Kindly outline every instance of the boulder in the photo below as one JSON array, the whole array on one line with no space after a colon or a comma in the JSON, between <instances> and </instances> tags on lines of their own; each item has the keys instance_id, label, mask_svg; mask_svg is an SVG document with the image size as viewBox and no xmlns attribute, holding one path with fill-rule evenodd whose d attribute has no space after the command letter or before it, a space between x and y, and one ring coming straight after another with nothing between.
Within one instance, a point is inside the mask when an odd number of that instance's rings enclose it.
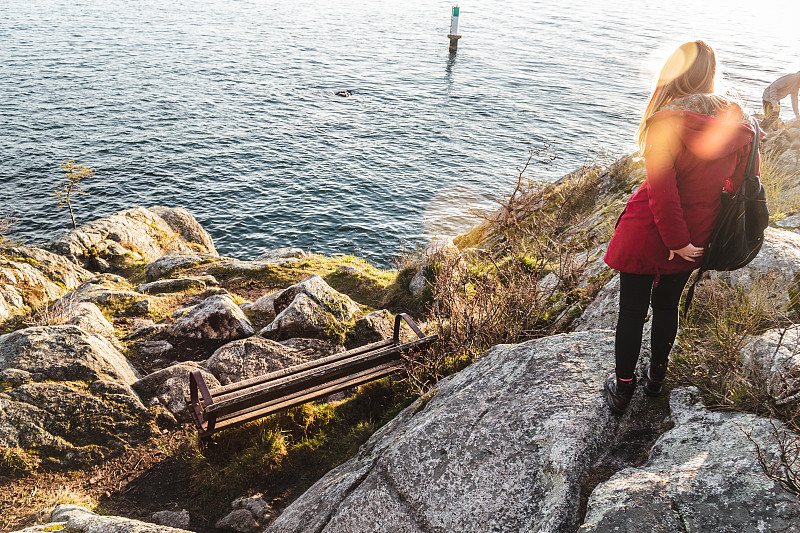
<instances>
[{"instance_id":1,"label":"boulder","mask_svg":"<svg viewBox=\"0 0 800 533\"><path fill-rule=\"evenodd\" d=\"M216 522L215 527L222 530L233 531L237 533L253 533L259 529L259 525L249 511L245 509L236 509Z\"/></svg>"},{"instance_id":2,"label":"boulder","mask_svg":"<svg viewBox=\"0 0 800 533\"><path fill-rule=\"evenodd\" d=\"M609 412L602 395L602 381L613 362L613 331L591 331L543 338L517 345L500 345L489 350L485 356L455 376L443 380L429 396L420 399L375 433L353 458L331 471L288 507L265 531L272 533L310 531L342 532L357 531L456 531L461 532L512 531L563 532L577 529L580 488L588 467L613 440L618 419Z\"/></svg>"},{"instance_id":3,"label":"boulder","mask_svg":"<svg viewBox=\"0 0 800 533\"><path fill-rule=\"evenodd\" d=\"M274 304L276 297L280 295L282 291L277 291L272 293L266 294L258 298L249 308L250 311L265 313L271 315L275 315L276 313Z\"/></svg>"},{"instance_id":4,"label":"boulder","mask_svg":"<svg viewBox=\"0 0 800 533\"><path fill-rule=\"evenodd\" d=\"M213 263L221 258L215 254L197 252L188 250L170 252L150 263L145 268L145 274L147 282L152 282L162 278L179 269L188 268L202 264L209 263Z\"/></svg>"},{"instance_id":5,"label":"boulder","mask_svg":"<svg viewBox=\"0 0 800 533\"><path fill-rule=\"evenodd\" d=\"M383 309L371 313L356 321L354 327L346 334L346 347L351 348L393 337L394 317L388 310Z\"/></svg>"},{"instance_id":6,"label":"boulder","mask_svg":"<svg viewBox=\"0 0 800 533\"><path fill-rule=\"evenodd\" d=\"M765 232L764 243L759 253L750 264L740 269L729 272L713 272L712 277L724 281L734 287L739 288L758 301L760 306L769 305L778 310L783 310L792 306L792 294L797 291L797 280L800 276L800 234L790 230L768 227Z\"/></svg>"},{"instance_id":7,"label":"boulder","mask_svg":"<svg viewBox=\"0 0 800 533\"><path fill-rule=\"evenodd\" d=\"M172 527L143 522L136 520L113 516L101 516L83 507L69 504L59 504L52 513L49 524L27 528L17 533L32 533L62 531L72 533L190 533L189 531Z\"/></svg>"},{"instance_id":8,"label":"boulder","mask_svg":"<svg viewBox=\"0 0 800 533\"><path fill-rule=\"evenodd\" d=\"M309 360L315 359L341 352L345 349L342 346L329 343L319 339L307 338L292 338L278 342L280 344L286 346L295 350L300 353L301 358Z\"/></svg>"},{"instance_id":9,"label":"boulder","mask_svg":"<svg viewBox=\"0 0 800 533\"><path fill-rule=\"evenodd\" d=\"M169 336L180 339L199 339L230 340L249 336L254 334L254 329L249 321L242 311L229 295L224 294L210 296L171 325L166 331Z\"/></svg>"},{"instance_id":10,"label":"boulder","mask_svg":"<svg viewBox=\"0 0 800 533\"><path fill-rule=\"evenodd\" d=\"M309 297L337 320L342 321L350 320L359 309L357 304L348 297L331 288L319 275L313 275L283 290L275 297L274 304L275 313L280 313L291 305L297 295L302 293Z\"/></svg>"},{"instance_id":11,"label":"boulder","mask_svg":"<svg viewBox=\"0 0 800 533\"><path fill-rule=\"evenodd\" d=\"M163 279L152 282L141 284L136 287L136 291L145 294L154 294L172 292L182 292L190 290L204 290L207 286L216 284L216 279L211 276L196 277L169 279Z\"/></svg>"},{"instance_id":12,"label":"boulder","mask_svg":"<svg viewBox=\"0 0 800 533\"><path fill-rule=\"evenodd\" d=\"M335 271L337 273L346 275L359 277L364 275L364 272L357 268L353 266L349 265L339 265Z\"/></svg>"},{"instance_id":13,"label":"boulder","mask_svg":"<svg viewBox=\"0 0 800 533\"><path fill-rule=\"evenodd\" d=\"M620 278L618 273L614 273L612 277L600 290L592 302L586 307L581 316L575 319L572 324L574 331L588 331L594 329L615 329L618 317L619 309L619 300ZM649 332L651 328L650 314L649 313L645 325L645 333L643 340L649 339Z\"/></svg>"},{"instance_id":14,"label":"boulder","mask_svg":"<svg viewBox=\"0 0 800 533\"><path fill-rule=\"evenodd\" d=\"M261 254L253 260L257 262L264 261L268 261L291 258L302 258L308 256L301 248L291 247L285 247L267 251Z\"/></svg>"},{"instance_id":15,"label":"boulder","mask_svg":"<svg viewBox=\"0 0 800 533\"><path fill-rule=\"evenodd\" d=\"M189 527L190 523L190 517L189 513L186 509L182 509L179 511L170 511L166 510L153 513L151 517L151 521L152 523L180 529L185 529Z\"/></svg>"},{"instance_id":16,"label":"boulder","mask_svg":"<svg viewBox=\"0 0 800 533\"><path fill-rule=\"evenodd\" d=\"M67 291L75 288L84 280L92 276L90 272L76 265L63 257L33 246L17 245L2 245L0 249L0 322L16 315L24 314L33 309L43 306L48 302L64 295Z\"/></svg>"},{"instance_id":17,"label":"boulder","mask_svg":"<svg viewBox=\"0 0 800 533\"><path fill-rule=\"evenodd\" d=\"M274 341L258 337L251 337L229 343L216 350L204 365L219 381L223 385L233 383L272 372L327 355L320 353L311 355Z\"/></svg>"},{"instance_id":18,"label":"boulder","mask_svg":"<svg viewBox=\"0 0 800 533\"><path fill-rule=\"evenodd\" d=\"M427 285L427 268L436 262L444 260L451 259L460 255L460 251L451 238L443 238L435 238L426 246L421 255L421 259L420 268L409 283L409 290L413 296L419 296Z\"/></svg>"},{"instance_id":19,"label":"boulder","mask_svg":"<svg viewBox=\"0 0 800 533\"><path fill-rule=\"evenodd\" d=\"M184 241L194 250L203 253L217 255L213 240L209 234L185 208L169 208L161 206L149 207L149 210L157 215L167 223L173 231L179 234Z\"/></svg>"},{"instance_id":20,"label":"boulder","mask_svg":"<svg viewBox=\"0 0 800 533\"><path fill-rule=\"evenodd\" d=\"M199 363L193 362L182 362L154 372L135 382L131 387L140 395L141 399L151 405L155 399L176 416L186 416L186 397L189 393L189 374L194 371L199 370L209 388L219 387L220 383L212 374Z\"/></svg>"},{"instance_id":21,"label":"boulder","mask_svg":"<svg viewBox=\"0 0 800 533\"><path fill-rule=\"evenodd\" d=\"M797 233L800 229L800 213L787 217L782 219L775 222L775 226L779 228L793 231Z\"/></svg>"},{"instance_id":22,"label":"boulder","mask_svg":"<svg viewBox=\"0 0 800 533\"><path fill-rule=\"evenodd\" d=\"M158 334L165 331L169 328L169 324L161 323L155 323L148 325L144 325L137 327L130 333L123 338L125 340L134 340Z\"/></svg>"},{"instance_id":23,"label":"boulder","mask_svg":"<svg viewBox=\"0 0 800 533\"><path fill-rule=\"evenodd\" d=\"M64 323L77 326L87 332L98 336L105 339L110 343L118 350L122 351L122 346L116 336L114 326L107 320L98 306L92 303L84 302L79 302L68 306L62 310L64 317Z\"/></svg>"},{"instance_id":24,"label":"boulder","mask_svg":"<svg viewBox=\"0 0 800 533\"><path fill-rule=\"evenodd\" d=\"M262 297L259 306L268 311L270 299L276 316L274 321L260 331L258 335L279 340L295 337L308 337L325 336L338 339L352 323L352 319L359 309L357 304L348 297L334 290L318 275L313 275L296 284L276 293Z\"/></svg>"},{"instance_id":25,"label":"boulder","mask_svg":"<svg viewBox=\"0 0 800 533\"><path fill-rule=\"evenodd\" d=\"M625 468L595 488L589 499L586 519L578 531L585 533L627 532L632 533L669 533L683 531L734 533L748 531L789 533L800 531L800 509L797 505L796 497L765 476L759 464L754 446L746 437L745 430L773 459L777 454L776 443L770 439L773 427L768 419L748 414L728 412L710 412L704 408L695 389L680 389L672 392L670 402L675 427L661 436L653 447L646 463L639 468Z\"/></svg>"},{"instance_id":26,"label":"boulder","mask_svg":"<svg viewBox=\"0 0 800 533\"><path fill-rule=\"evenodd\" d=\"M333 339L340 338L347 328L347 324L336 319L334 315L312 298L304 293L298 293L290 304L277 315L273 321L259 332L260 336L271 339L280 340L296 337L325 337Z\"/></svg>"},{"instance_id":27,"label":"boulder","mask_svg":"<svg viewBox=\"0 0 800 533\"><path fill-rule=\"evenodd\" d=\"M242 533L252 533L258 530L262 522L268 515L270 511L269 505L265 502L260 493L250 497L244 497L234 500L231 505L233 511L215 523L215 528Z\"/></svg>"},{"instance_id":28,"label":"boulder","mask_svg":"<svg viewBox=\"0 0 800 533\"><path fill-rule=\"evenodd\" d=\"M173 348L172 344L165 340L147 340L143 341L139 341L134 345L137 353L150 358L161 357L170 352Z\"/></svg>"},{"instance_id":29,"label":"boulder","mask_svg":"<svg viewBox=\"0 0 800 533\"><path fill-rule=\"evenodd\" d=\"M53 239L49 244L50 249L89 269L124 271L135 265L142 265L154 261L170 251L179 250L192 250L198 247L197 243L189 243L162 218L152 211L142 207L135 207L88 223Z\"/></svg>"},{"instance_id":30,"label":"boulder","mask_svg":"<svg viewBox=\"0 0 800 533\"><path fill-rule=\"evenodd\" d=\"M800 325L795 324L790 327L770 330L757 337L752 338L741 350L744 363L766 376L770 393L775 397L779 405L800 399Z\"/></svg>"},{"instance_id":31,"label":"boulder","mask_svg":"<svg viewBox=\"0 0 800 533\"><path fill-rule=\"evenodd\" d=\"M130 387L139 377L124 356L103 338L90 334L74 325L27 328L2 337L0 341L0 406L0 447L19 448L32 452L50 466L80 467L101 460L109 453L123 449L125 445L148 437L151 432L147 410Z\"/></svg>"},{"instance_id":32,"label":"boulder","mask_svg":"<svg viewBox=\"0 0 800 533\"><path fill-rule=\"evenodd\" d=\"M125 278L111 274L99 274L83 282L73 291L66 294L55 303L53 307L68 307L76 303L85 302L92 303L101 306L128 307L147 299L144 295L133 290Z\"/></svg>"}]
</instances>

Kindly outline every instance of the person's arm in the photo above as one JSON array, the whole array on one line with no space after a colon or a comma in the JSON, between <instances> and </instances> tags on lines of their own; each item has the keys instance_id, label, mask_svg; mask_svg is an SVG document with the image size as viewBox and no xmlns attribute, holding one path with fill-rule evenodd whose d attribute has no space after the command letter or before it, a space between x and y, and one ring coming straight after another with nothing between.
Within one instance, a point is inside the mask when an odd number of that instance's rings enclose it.
<instances>
[{"instance_id":1,"label":"person's arm","mask_svg":"<svg viewBox=\"0 0 800 533\"><path fill-rule=\"evenodd\" d=\"M649 206L654 216L655 224L665 246L672 251L681 251L691 244L691 238L683 216L683 212L678 191L675 162L681 143L671 121L677 118L668 118L655 121L649 128L645 141L645 160L649 193Z\"/></svg>"},{"instance_id":2,"label":"person's arm","mask_svg":"<svg viewBox=\"0 0 800 533\"><path fill-rule=\"evenodd\" d=\"M795 88L791 94L792 108L794 112L796 119L800 119L800 114L798 111L798 93L800 90L800 88Z\"/></svg>"}]
</instances>

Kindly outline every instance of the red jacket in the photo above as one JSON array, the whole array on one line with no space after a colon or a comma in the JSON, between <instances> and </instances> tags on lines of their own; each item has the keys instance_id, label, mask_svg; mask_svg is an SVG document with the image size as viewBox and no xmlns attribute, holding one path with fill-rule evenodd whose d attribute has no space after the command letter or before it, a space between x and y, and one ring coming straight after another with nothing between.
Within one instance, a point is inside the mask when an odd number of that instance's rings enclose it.
<instances>
[{"instance_id":1,"label":"red jacket","mask_svg":"<svg viewBox=\"0 0 800 533\"><path fill-rule=\"evenodd\" d=\"M723 188L734 193L742 183L754 133L750 125L739 122L732 122L689 111L661 111L651 116L645 142L646 180L630 199L619 219L604 259L610 267L623 272L635 274L668 274L690 271L699 267L700 261L690 262L676 255L668 262L669 250L678 250L689 244L705 248L721 209L720 195Z\"/></svg>"}]
</instances>

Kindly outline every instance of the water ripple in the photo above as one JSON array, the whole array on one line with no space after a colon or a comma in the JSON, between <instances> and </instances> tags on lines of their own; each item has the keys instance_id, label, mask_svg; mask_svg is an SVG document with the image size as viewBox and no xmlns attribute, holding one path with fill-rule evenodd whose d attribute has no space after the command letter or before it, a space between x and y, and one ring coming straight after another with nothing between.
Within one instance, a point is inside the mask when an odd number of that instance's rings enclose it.
<instances>
[{"instance_id":1,"label":"water ripple","mask_svg":"<svg viewBox=\"0 0 800 533\"><path fill-rule=\"evenodd\" d=\"M774 17L771 10L748 12L747 25L720 1L677 0L668 12L625 1L552 3L541 0L491 0L462 5L462 39L457 57L446 52L450 2L421 0L392 5L345 0L322 4L308 0L173 2L111 0L75 3L64 0L0 3L0 153L0 210L13 211L19 219L13 236L31 242L68 228L69 216L50 195L63 178L59 164L71 158L98 170L94 180L85 184L90 195L74 198L76 213L83 222L134 205L179 205L188 208L213 235L221 253L247 258L273 247L296 246L328 253L358 253L386 267L401 245L413 245L433 234L454 234L475 222L471 210L491 208L494 198L508 191L529 147L548 141L560 157L556 165L531 171L539 179L553 179L603 149L619 154L633 150L633 136L659 54L685 38L705 38L717 48L732 84L753 107L759 105L762 87L782 73L797 70L798 54L782 36L792 33L787 17ZM354 92L348 99L333 95L343 89ZM776 8L791 13L795 6L786 2Z\"/></svg>"}]
</instances>

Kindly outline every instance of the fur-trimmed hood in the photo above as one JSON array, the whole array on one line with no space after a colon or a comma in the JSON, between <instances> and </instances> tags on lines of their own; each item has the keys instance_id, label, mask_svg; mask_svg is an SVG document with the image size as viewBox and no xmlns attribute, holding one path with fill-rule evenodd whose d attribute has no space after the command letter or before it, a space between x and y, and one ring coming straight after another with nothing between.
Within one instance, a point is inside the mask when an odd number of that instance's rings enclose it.
<instances>
[{"instance_id":1,"label":"fur-trimmed hood","mask_svg":"<svg viewBox=\"0 0 800 533\"><path fill-rule=\"evenodd\" d=\"M677 99L661 107L658 111L689 111L720 119L727 121L734 121L749 124L751 119L749 115L745 113L740 104L730 97L722 95L710 94L692 94Z\"/></svg>"},{"instance_id":2,"label":"fur-trimmed hood","mask_svg":"<svg viewBox=\"0 0 800 533\"><path fill-rule=\"evenodd\" d=\"M728 156L751 143L754 135L754 131L750 118L736 102L722 96L698 94L683 97L668 104L648 119L648 146L645 151L645 158L653 142L658 143L666 140L657 138L676 134L687 150L702 160L713 160ZM660 127L654 128L657 123Z\"/></svg>"}]
</instances>

